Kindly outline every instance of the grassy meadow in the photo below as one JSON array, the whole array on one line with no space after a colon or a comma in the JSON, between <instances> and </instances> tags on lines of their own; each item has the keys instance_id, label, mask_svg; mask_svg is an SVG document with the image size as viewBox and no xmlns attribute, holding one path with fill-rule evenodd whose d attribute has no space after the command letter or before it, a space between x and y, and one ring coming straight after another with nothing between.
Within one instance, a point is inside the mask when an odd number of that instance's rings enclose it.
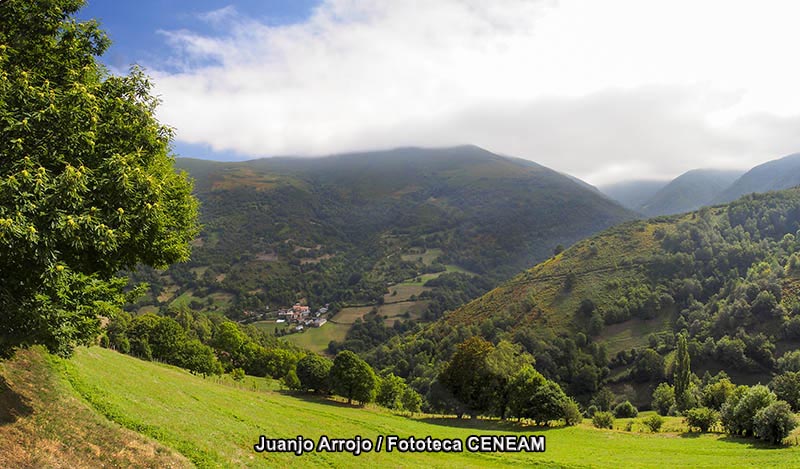
<instances>
[{"instance_id":1,"label":"grassy meadow","mask_svg":"<svg viewBox=\"0 0 800 469\"><path fill-rule=\"evenodd\" d=\"M707 434L685 433L679 419L668 419L665 428L671 432L655 434L643 432L638 424L632 426L632 432L594 429L586 422L576 427L552 429L521 427L514 423L491 420L471 421L439 416L416 416L412 418L372 407L360 408L313 396L284 394L265 384L256 392L251 385L235 386L195 376L176 368L150 363L96 347L79 349L71 360L60 362L59 370L94 409L123 426L138 431L179 452L199 467L409 467L791 467L800 465L800 446L773 448L760 443L715 433ZM370 438L390 434L419 437L464 438L472 434L505 434L519 432L545 435L548 440L546 453L364 453L357 457L347 453L307 453L303 455L255 453L252 448L259 436L293 438L299 435L315 439L324 434L333 438L355 437ZM620 419L614 428L624 428L627 421Z\"/></svg>"}]
</instances>

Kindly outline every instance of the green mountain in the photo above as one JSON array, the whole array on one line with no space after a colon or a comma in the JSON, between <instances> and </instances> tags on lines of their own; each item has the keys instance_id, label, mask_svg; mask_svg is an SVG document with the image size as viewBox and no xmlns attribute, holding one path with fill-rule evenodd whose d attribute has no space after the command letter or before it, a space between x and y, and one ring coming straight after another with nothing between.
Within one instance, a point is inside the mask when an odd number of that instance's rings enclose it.
<instances>
[{"instance_id":1,"label":"green mountain","mask_svg":"<svg viewBox=\"0 0 800 469\"><path fill-rule=\"evenodd\" d=\"M141 310L178 302L200 309L236 312L288 306L298 299L313 304L374 304L382 300L388 286L415 279L419 295L427 275L477 275L490 285L550 255L558 245L568 245L584 237L635 215L593 190L541 165L525 160L501 156L473 146L440 149L403 148L389 151L338 155L320 158L271 158L235 163L226 163L180 158L176 165L195 179L204 230L195 242L191 263L173 267L165 274L153 271L139 271L137 279L150 282L152 291L135 306Z\"/></svg>"},{"instance_id":2,"label":"green mountain","mask_svg":"<svg viewBox=\"0 0 800 469\"><path fill-rule=\"evenodd\" d=\"M731 186L714 199L714 203L724 203L734 200L743 195L751 193L760 193L769 191L785 189L800 185L800 152L762 164L751 169L734 182Z\"/></svg>"},{"instance_id":3,"label":"green mountain","mask_svg":"<svg viewBox=\"0 0 800 469\"><path fill-rule=\"evenodd\" d=\"M706 169L697 169L686 172L670 182L637 208L637 211L649 216L668 215L692 211L709 204L717 196L731 185L743 173L739 171L733 171Z\"/></svg>"},{"instance_id":4,"label":"green mountain","mask_svg":"<svg viewBox=\"0 0 800 469\"><path fill-rule=\"evenodd\" d=\"M492 341L507 340L518 343L536 358L536 368L546 376L559 382L569 393L587 400L604 385L648 408L653 387L670 376L677 333L688 333L693 372L699 376L724 371L738 383L768 382L774 373L796 369L800 354L792 352L800 346L800 243L796 235L800 226L800 188L786 191L747 196L730 204L674 216L625 223L578 242L570 248L524 272L450 314L424 330L376 350L368 356L376 368L389 368L413 381L422 380L429 372L419 369L418 354L427 352L434 362L447 359L459 342L472 335L481 335Z\"/></svg>"},{"instance_id":5,"label":"green mountain","mask_svg":"<svg viewBox=\"0 0 800 469\"><path fill-rule=\"evenodd\" d=\"M669 183L669 181L663 180L634 180L630 181L624 181L598 187L601 192L630 210L637 210L642 204L648 200Z\"/></svg>"}]
</instances>

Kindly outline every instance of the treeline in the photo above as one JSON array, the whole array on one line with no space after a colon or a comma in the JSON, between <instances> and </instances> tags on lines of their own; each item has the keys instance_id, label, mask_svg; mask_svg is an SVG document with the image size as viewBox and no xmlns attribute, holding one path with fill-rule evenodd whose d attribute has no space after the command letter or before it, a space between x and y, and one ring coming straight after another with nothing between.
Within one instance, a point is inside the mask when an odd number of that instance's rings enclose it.
<instances>
[{"instance_id":1,"label":"treeline","mask_svg":"<svg viewBox=\"0 0 800 469\"><path fill-rule=\"evenodd\" d=\"M101 345L147 360L156 360L182 367L195 373L205 375L229 373L240 376L244 374L282 379L291 371L304 352L297 348L277 339L273 336L251 327L243 327L219 315L206 315L182 308L169 311L169 317L150 313L134 316L123 312L108 323L105 335L101 337Z\"/></svg>"},{"instance_id":2,"label":"treeline","mask_svg":"<svg viewBox=\"0 0 800 469\"><path fill-rule=\"evenodd\" d=\"M299 360L289 385L294 389L323 394L333 394L346 398L349 402L356 401L363 403L375 402L389 409L407 411L412 413L420 411L422 403L422 397L401 379L390 373L376 375L371 366L351 351L342 351L332 360L316 354L308 354Z\"/></svg>"}]
</instances>

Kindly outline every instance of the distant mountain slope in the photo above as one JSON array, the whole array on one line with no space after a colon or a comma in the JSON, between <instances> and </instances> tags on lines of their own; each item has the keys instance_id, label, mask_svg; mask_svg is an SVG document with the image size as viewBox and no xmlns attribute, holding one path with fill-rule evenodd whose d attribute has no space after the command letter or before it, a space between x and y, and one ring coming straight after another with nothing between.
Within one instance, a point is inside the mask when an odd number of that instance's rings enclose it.
<instances>
[{"instance_id":1,"label":"distant mountain slope","mask_svg":"<svg viewBox=\"0 0 800 469\"><path fill-rule=\"evenodd\" d=\"M743 195L751 193L759 193L790 188L800 184L800 153L796 153L755 167L745 173L728 188L714 199L714 203L724 203L734 200Z\"/></svg>"},{"instance_id":2,"label":"distant mountain slope","mask_svg":"<svg viewBox=\"0 0 800 469\"><path fill-rule=\"evenodd\" d=\"M640 212L650 216L668 215L692 211L710 203L718 195L732 184L744 172L738 171L703 169L695 169L687 172L672 180L638 208Z\"/></svg>"},{"instance_id":3,"label":"distant mountain slope","mask_svg":"<svg viewBox=\"0 0 800 469\"><path fill-rule=\"evenodd\" d=\"M625 207L632 210L636 210L644 203L670 182L666 180L631 180L597 187L600 191L612 199L618 202Z\"/></svg>"},{"instance_id":4,"label":"distant mountain slope","mask_svg":"<svg viewBox=\"0 0 800 469\"><path fill-rule=\"evenodd\" d=\"M204 227L189 264L171 269L178 290L192 284L193 295L202 302L213 292L233 294L238 300L249 297L253 302L236 302L240 305L286 304L300 298L316 302L364 302L383 297L385 285L419 274L423 266L407 260L409 249L440 249L438 263L455 265L494 280L506 278L530 264L547 258L558 244L569 245L583 237L636 215L595 191L555 171L526 160L501 156L473 146L437 149L405 148L387 151L337 155L320 158L270 158L237 163L225 163L179 158L176 165L195 179Z\"/></svg>"}]
</instances>

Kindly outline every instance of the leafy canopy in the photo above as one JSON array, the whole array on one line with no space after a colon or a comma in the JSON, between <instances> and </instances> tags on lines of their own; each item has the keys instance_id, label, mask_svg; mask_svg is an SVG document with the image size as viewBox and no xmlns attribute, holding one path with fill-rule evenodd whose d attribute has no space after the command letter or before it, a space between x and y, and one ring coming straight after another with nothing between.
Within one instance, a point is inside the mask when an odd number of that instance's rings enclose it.
<instances>
[{"instance_id":1,"label":"leafy canopy","mask_svg":"<svg viewBox=\"0 0 800 469\"><path fill-rule=\"evenodd\" d=\"M112 317L126 298L122 292L127 280L114 277L122 269L131 269L140 263L160 267L189 258L189 242L197 234L197 202L191 195L192 186L184 174L175 173L170 148L171 130L157 121L153 115L158 102L150 93L151 86L146 76L136 68L125 76L111 76L95 61L110 43L95 21L78 22L71 16L83 5L83 0L0 1L0 200L0 352L35 343L45 344L51 352L68 355L75 345L88 343L98 335L102 317Z\"/></svg>"}]
</instances>

